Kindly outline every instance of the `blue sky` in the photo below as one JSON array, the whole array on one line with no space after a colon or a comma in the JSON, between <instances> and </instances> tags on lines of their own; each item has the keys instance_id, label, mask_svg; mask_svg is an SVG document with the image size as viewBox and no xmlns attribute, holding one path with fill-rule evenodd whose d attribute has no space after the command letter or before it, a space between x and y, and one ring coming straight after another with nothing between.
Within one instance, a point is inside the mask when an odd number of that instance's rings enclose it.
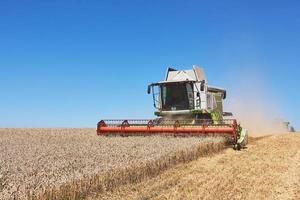
<instances>
[{"instance_id":1,"label":"blue sky","mask_svg":"<svg viewBox=\"0 0 300 200\"><path fill-rule=\"evenodd\" d=\"M242 76L251 86L252 76L256 83L257 77L262 77L264 85L285 119L289 120L300 129L299 97L300 75L300 1L207 1L144 1L140 0L130 1L113 0L107 1L66 1L2 0L0 7L0 127L94 127L98 120L102 118L148 118L153 116L152 98L146 94L146 87L148 83L161 80L164 76L166 67L189 68L195 63L204 67L210 83L228 89L228 102ZM258 95L253 89L253 96Z\"/></svg>"}]
</instances>

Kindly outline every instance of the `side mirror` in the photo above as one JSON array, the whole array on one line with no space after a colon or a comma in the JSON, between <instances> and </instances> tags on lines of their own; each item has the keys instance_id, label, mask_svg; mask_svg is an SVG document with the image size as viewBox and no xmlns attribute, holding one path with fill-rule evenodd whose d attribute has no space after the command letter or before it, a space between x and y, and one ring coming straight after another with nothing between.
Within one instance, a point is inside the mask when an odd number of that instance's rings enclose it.
<instances>
[{"instance_id":1,"label":"side mirror","mask_svg":"<svg viewBox=\"0 0 300 200\"><path fill-rule=\"evenodd\" d=\"M223 99L226 99L227 94L226 90L223 94Z\"/></svg>"},{"instance_id":2,"label":"side mirror","mask_svg":"<svg viewBox=\"0 0 300 200\"><path fill-rule=\"evenodd\" d=\"M152 93L151 92L151 85L149 85L147 91L148 94Z\"/></svg>"},{"instance_id":3,"label":"side mirror","mask_svg":"<svg viewBox=\"0 0 300 200\"><path fill-rule=\"evenodd\" d=\"M205 80L201 81L200 91L204 91L205 89L205 81L203 81Z\"/></svg>"}]
</instances>

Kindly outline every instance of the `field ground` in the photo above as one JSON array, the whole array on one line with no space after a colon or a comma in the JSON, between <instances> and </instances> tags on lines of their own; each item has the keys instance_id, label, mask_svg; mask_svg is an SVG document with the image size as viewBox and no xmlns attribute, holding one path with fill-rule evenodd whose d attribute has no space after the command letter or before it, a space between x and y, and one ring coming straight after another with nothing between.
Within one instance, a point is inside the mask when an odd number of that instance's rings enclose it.
<instances>
[{"instance_id":1,"label":"field ground","mask_svg":"<svg viewBox=\"0 0 300 200\"><path fill-rule=\"evenodd\" d=\"M230 148L224 149L224 139L216 137L206 138L191 138L157 137L101 137L97 136L94 129L0 129L0 199L41 199L81 199L86 198L90 200L111 199L246 199L300 199L300 133L255 137L251 137L247 148L240 151L235 151Z\"/></svg>"},{"instance_id":2,"label":"field ground","mask_svg":"<svg viewBox=\"0 0 300 200\"><path fill-rule=\"evenodd\" d=\"M164 172L155 178L149 179L140 183L123 186L116 191L90 197L90 199L300 199L300 133L286 134L256 138L250 138L250 143L247 149L240 151L235 151L231 149L227 149L221 153L213 156L203 157L188 163L179 165Z\"/></svg>"}]
</instances>

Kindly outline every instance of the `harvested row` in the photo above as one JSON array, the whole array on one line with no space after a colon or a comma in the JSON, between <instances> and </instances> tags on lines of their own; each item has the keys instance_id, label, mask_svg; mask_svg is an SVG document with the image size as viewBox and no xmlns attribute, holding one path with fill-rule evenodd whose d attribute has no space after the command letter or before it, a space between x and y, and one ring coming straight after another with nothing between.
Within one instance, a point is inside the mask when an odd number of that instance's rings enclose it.
<instances>
[{"instance_id":1,"label":"harvested row","mask_svg":"<svg viewBox=\"0 0 300 200\"><path fill-rule=\"evenodd\" d=\"M150 199L154 200L169 199L175 200L190 199L203 199L210 200L220 199L224 200L241 199L249 200L258 199L271 200L280 199L300 200L300 133L289 133L284 134L254 138L250 138L250 142L246 149L239 151L228 149L217 155L198 159L188 163L178 165L162 173L154 178L148 179L137 184L130 184L119 187L116 191L99 194L86 198L92 200L133 200Z\"/></svg>"},{"instance_id":2,"label":"harvested row","mask_svg":"<svg viewBox=\"0 0 300 200\"><path fill-rule=\"evenodd\" d=\"M196 158L201 155L205 155L219 151L224 148L224 140L220 138L199 138L193 137L185 138L163 137L156 136L146 137L100 137L96 135L94 129L0 129L0 199L28 199L26 198L53 199L69 198L71 199L82 198L92 192L99 192L112 190L120 185L139 181L146 177L153 176L175 164Z\"/></svg>"}]
</instances>

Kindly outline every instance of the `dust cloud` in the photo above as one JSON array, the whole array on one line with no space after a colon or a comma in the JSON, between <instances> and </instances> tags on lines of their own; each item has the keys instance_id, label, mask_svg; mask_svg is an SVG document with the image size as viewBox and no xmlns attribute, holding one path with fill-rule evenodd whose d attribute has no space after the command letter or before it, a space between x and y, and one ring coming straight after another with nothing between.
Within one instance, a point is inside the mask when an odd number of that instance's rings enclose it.
<instances>
[{"instance_id":1,"label":"dust cloud","mask_svg":"<svg viewBox=\"0 0 300 200\"><path fill-rule=\"evenodd\" d=\"M227 105L225 105L226 110L232 112L234 116L244 128L248 129L249 135L256 136L260 135L277 134L286 132L287 130L284 126L284 121L281 117L279 103L272 91L277 91L273 88L268 86L268 85L262 74L255 71L247 71L247 74L244 70L244 73L238 76L235 82L228 90L228 94Z\"/></svg>"}]
</instances>

